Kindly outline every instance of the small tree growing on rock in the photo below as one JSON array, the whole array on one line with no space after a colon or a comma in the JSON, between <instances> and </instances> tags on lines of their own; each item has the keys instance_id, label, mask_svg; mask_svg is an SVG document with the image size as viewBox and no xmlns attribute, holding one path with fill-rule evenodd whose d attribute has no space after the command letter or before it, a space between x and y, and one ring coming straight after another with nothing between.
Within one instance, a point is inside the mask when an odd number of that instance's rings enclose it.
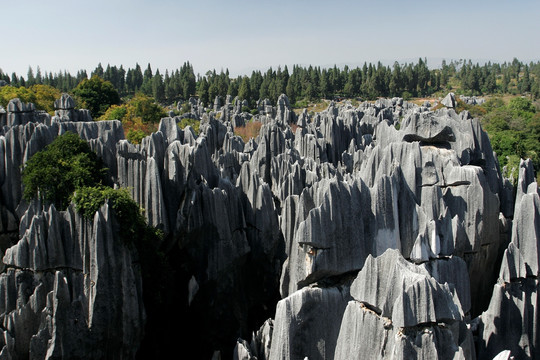
<instances>
[{"instance_id":1,"label":"small tree growing on rock","mask_svg":"<svg viewBox=\"0 0 540 360\"><path fill-rule=\"evenodd\" d=\"M54 203L57 208L65 209L69 203L71 195L76 189L86 186L91 186L102 182L106 171L97 155L93 152L87 142L83 140L75 133L68 132L59 136L43 150L33 155L27 162L22 171L22 180L24 187L23 198L28 201L36 197L47 203Z\"/></svg>"}]
</instances>

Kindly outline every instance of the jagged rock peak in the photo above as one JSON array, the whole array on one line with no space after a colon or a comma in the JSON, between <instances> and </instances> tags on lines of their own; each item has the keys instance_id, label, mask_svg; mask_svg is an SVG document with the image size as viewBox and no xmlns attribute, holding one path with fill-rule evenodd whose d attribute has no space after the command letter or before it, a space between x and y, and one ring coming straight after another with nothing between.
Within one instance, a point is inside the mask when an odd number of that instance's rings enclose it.
<instances>
[{"instance_id":1,"label":"jagged rock peak","mask_svg":"<svg viewBox=\"0 0 540 360\"><path fill-rule=\"evenodd\" d=\"M9 101L7 108L8 113L22 113L31 112L35 111L35 105L32 103L24 103L18 98L14 98Z\"/></svg>"},{"instance_id":2,"label":"jagged rock peak","mask_svg":"<svg viewBox=\"0 0 540 360\"><path fill-rule=\"evenodd\" d=\"M449 108L455 108L457 103L455 98L455 94L451 92L445 96L441 102L443 105Z\"/></svg>"},{"instance_id":3,"label":"jagged rock peak","mask_svg":"<svg viewBox=\"0 0 540 360\"><path fill-rule=\"evenodd\" d=\"M75 108L75 102L73 98L68 94L67 93L63 93L60 99L55 100L54 104L54 108L58 110L71 110Z\"/></svg>"}]
</instances>

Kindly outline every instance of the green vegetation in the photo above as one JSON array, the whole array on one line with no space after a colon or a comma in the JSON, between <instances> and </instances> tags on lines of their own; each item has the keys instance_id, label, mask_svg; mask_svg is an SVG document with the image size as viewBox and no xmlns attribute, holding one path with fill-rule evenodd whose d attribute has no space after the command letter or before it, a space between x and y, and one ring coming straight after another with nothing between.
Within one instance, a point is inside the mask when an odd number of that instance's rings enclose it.
<instances>
[{"instance_id":1,"label":"green vegetation","mask_svg":"<svg viewBox=\"0 0 540 360\"><path fill-rule=\"evenodd\" d=\"M533 105L530 99L519 97L514 97L506 103L501 98L495 98L491 99L478 108L485 110L485 115L481 119L482 125L488 134L490 138L493 149L497 154L501 168L506 165L510 168L519 164L519 158L530 158L533 162L535 169L540 169L540 114ZM517 180L517 175L513 177Z\"/></svg>"},{"instance_id":2,"label":"green vegetation","mask_svg":"<svg viewBox=\"0 0 540 360\"><path fill-rule=\"evenodd\" d=\"M126 138L132 143L137 144L146 136L152 132L157 130L157 126L162 118L166 116L164 109L159 105L155 103L154 99L143 94L138 94L122 105L112 105L99 120L118 120L122 121L123 127L126 134Z\"/></svg>"},{"instance_id":3,"label":"green vegetation","mask_svg":"<svg viewBox=\"0 0 540 360\"><path fill-rule=\"evenodd\" d=\"M195 119L189 118L183 118L178 125L179 128L183 129L188 125L192 127L196 134L199 134L200 121Z\"/></svg>"},{"instance_id":4,"label":"green vegetation","mask_svg":"<svg viewBox=\"0 0 540 360\"><path fill-rule=\"evenodd\" d=\"M73 91L73 93L77 99L80 107L88 109L93 117L98 118L103 115L110 106L120 104L120 98L118 92L109 81L104 80L98 76L94 75L92 78L81 81Z\"/></svg>"},{"instance_id":5,"label":"green vegetation","mask_svg":"<svg viewBox=\"0 0 540 360\"><path fill-rule=\"evenodd\" d=\"M187 101L183 103L179 111L179 115L180 115L191 112L191 104Z\"/></svg>"},{"instance_id":6,"label":"green vegetation","mask_svg":"<svg viewBox=\"0 0 540 360\"><path fill-rule=\"evenodd\" d=\"M76 134L68 132L57 138L43 150L37 153L28 160L22 171L22 180L24 187L23 198L28 201L36 197L47 203L54 203L57 208L65 209L69 203L73 192L82 187L101 183L107 170L102 167L102 162L90 148L87 142L83 140Z\"/></svg>"},{"instance_id":7,"label":"green vegetation","mask_svg":"<svg viewBox=\"0 0 540 360\"><path fill-rule=\"evenodd\" d=\"M274 104L280 94L285 93L293 104L304 99L311 101L319 99L350 98L361 98L367 100L374 100L378 97L391 97L398 96L408 99L433 95L442 96L451 91L459 95L511 94L529 94L534 98L540 98L540 62L523 63L516 59L511 62L478 64L465 60L447 62L443 60L437 68L429 69L426 59L420 59L415 63L395 63L391 66L386 66L379 62L377 64L365 63L361 67L351 68L347 66L340 68L336 66L329 68L293 66L290 72L287 66L274 69L270 68L265 72L253 71L250 76L240 76L231 78L227 69L218 73L214 70L202 75L196 76L190 63L186 62L178 69L170 72L166 70L164 76L157 68L154 72L149 63L144 72L138 64L132 69L107 65L105 70L100 63L91 73L92 78L96 76L110 83L122 97L132 96L138 93L153 97L157 102L171 104L180 100L186 101L192 96L197 96L207 106L211 104L216 96L237 96L248 101L252 109L256 100L269 98ZM30 67L27 79L14 73L10 76L0 71L0 79L14 87L27 86L38 84L49 85L63 92L72 92L83 81L88 79L87 71L81 70L74 76L66 72L54 74L50 73L42 74L38 66L36 75Z\"/></svg>"},{"instance_id":8,"label":"green vegetation","mask_svg":"<svg viewBox=\"0 0 540 360\"><path fill-rule=\"evenodd\" d=\"M116 189L98 184L95 186L87 186L78 188L72 197L72 199L76 207L77 212L87 219L92 219L94 215L107 200L114 211L120 226L120 235L127 241L138 238L140 232L146 227L146 223L139 206L132 198L128 190L124 188Z\"/></svg>"},{"instance_id":9,"label":"green vegetation","mask_svg":"<svg viewBox=\"0 0 540 360\"><path fill-rule=\"evenodd\" d=\"M21 86L22 87L6 86L0 87L0 105L6 107L10 100L14 98L19 98L22 102L26 103L30 102L34 103L37 109L45 111L54 116L54 103L56 99L60 98L61 92L53 87L48 85L36 84L38 85L33 85L28 88Z\"/></svg>"}]
</instances>

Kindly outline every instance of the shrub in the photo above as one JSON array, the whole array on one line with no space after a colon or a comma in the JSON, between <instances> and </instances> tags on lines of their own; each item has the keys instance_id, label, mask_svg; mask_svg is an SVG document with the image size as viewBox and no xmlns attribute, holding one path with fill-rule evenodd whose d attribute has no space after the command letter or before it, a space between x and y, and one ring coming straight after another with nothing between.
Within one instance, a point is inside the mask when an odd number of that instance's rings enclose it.
<instances>
[{"instance_id":1,"label":"shrub","mask_svg":"<svg viewBox=\"0 0 540 360\"><path fill-rule=\"evenodd\" d=\"M308 99L302 99L302 100L295 101L297 102L293 105L293 108L300 108L298 109L308 108L309 104L309 103Z\"/></svg>"},{"instance_id":2,"label":"shrub","mask_svg":"<svg viewBox=\"0 0 540 360\"><path fill-rule=\"evenodd\" d=\"M408 100L412 99L413 95L409 92L408 91L404 91L401 96L404 100Z\"/></svg>"},{"instance_id":3,"label":"shrub","mask_svg":"<svg viewBox=\"0 0 540 360\"><path fill-rule=\"evenodd\" d=\"M143 138L147 136L146 132L140 129L132 128L130 128L127 132L126 136L127 140L133 144L140 144Z\"/></svg>"},{"instance_id":4,"label":"shrub","mask_svg":"<svg viewBox=\"0 0 540 360\"><path fill-rule=\"evenodd\" d=\"M183 115L182 114L191 112L191 104L188 102L184 102L181 107L179 111L179 115Z\"/></svg>"},{"instance_id":5,"label":"shrub","mask_svg":"<svg viewBox=\"0 0 540 360\"><path fill-rule=\"evenodd\" d=\"M54 104L55 100L60 98L62 94L59 90L51 86L38 84L30 87L30 91L32 91L35 95L35 105L37 109L44 110L50 114L54 116Z\"/></svg>"},{"instance_id":6,"label":"shrub","mask_svg":"<svg viewBox=\"0 0 540 360\"><path fill-rule=\"evenodd\" d=\"M83 140L76 134L68 132L59 136L43 150L33 155L24 166L22 173L22 180L24 187L23 198L28 201L38 196L43 202L52 203L60 209L65 209L69 203L71 195L76 189L102 182L106 171L103 167L102 162L91 149L87 142Z\"/></svg>"},{"instance_id":7,"label":"shrub","mask_svg":"<svg viewBox=\"0 0 540 360\"><path fill-rule=\"evenodd\" d=\"M118 120L122 121L125 117L126 116L128 111L126 103L122 105L112 105L107 110L103 116L101 116L99 120Z\"/></svg>"},{"instance_id":8,"label":"shrub","mask_svg":"<svg viewBox=\"0 0 540 360\"><path fill-rule=\"evenodd\" d=\"M106 186L98 185L96 186L88 186L77 189L72 199L75 204L77 212L87 219L91 219L107 199L111 207L114 211L120 225L120 234L126 241L135 238L146 225L145 220L141 213L140 208L136 202L131 197L127 188L114 189Z\"/></svg>"},{"instance_id":9,"label":"shrub","mask_svg":"<svg viewBox=\"0 0 540 360\"><path fill-rule=\"evenodd\" d=\"M188 125L192 127L196 134L199 134L200 121L195 119L189 118L184 118L178 123L178 127L181 127L179 128L183 129Z\"/></svg>"},{"instance_id":10,"label":"shrub","mask_svg":"<svg viewBox=\"0 0 540 360\"><path fill-rule=\"evenodd\" d=\"M166 116L165 110L158 104L157 104L153 98L142 94L138 94L130 100L127 104L127 112L126 117L130 118L139 117L141 118L143 122L155 123L159 123L161 119Z\"/></svg>"},{"instance_id":11,"label":"shrub","mask_svg":"<svg viewBox=\"0 0 540 360\"><path fill-rule=\"evenodd\" d=\"M142 94L137 94L125 104L119 105L113 105L106 111L104 115L100 117L100 120L121 120L127 139L134 144L139 144L144 137L157 130L157 125L161 119L166 116L165 110L159 105L155 103L154 99Z\"/></svg>"}]
</instances>

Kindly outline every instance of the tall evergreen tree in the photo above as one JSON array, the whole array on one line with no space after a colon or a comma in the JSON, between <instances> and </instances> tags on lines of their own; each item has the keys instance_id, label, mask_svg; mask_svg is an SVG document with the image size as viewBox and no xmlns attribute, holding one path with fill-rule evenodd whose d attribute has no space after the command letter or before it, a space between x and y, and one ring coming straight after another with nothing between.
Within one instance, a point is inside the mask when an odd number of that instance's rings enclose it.
<instances>
[{"instance_id":1,"label":"tall evergreen tree","mask_svg":"<svg viewBox=\"0 0 540 360\"><path fill-rule=\"evenodd\" d=\"M35 84L35 80L32 68L29 66L27 74L27 80L26 82L28 86L31 86Z\"/></svg>"},{"instance_id":2,"label":"tall evergreen tree","mask_svg":"<svg viewBox=\"0 0 540 360\"><path fill-rule=\"evenodd\" d=\"M157 69L155 74L152 79L152 95L157 102L163 102L165 99L165 89L162 76L161 75L159 71L159 69Z\"/></svg>"},{"instance_id":3,"label":"tall evergreen tree","mask_svg":"<svg viewBox=\"0 0 540 360\"><path fill-rule=\"evenodd\" d=\"M104 70L101 64L102 63L98 63L98 65L91 74L91 76L97 75L98 76L102 78L103 78Z\"/></svg>"},{"instance_id":4,"label":"tall evergreen tree","mask_svg":"<svg viewBox=\"0 0 540 360\"><path fill-rule=\"evenodd\" d=\"M238 91L238 97L243 100L247 100L249 103L251 99L251 92L249 80L245 75L242 79L242 81Z\"/></svg>"}]
</instances>

